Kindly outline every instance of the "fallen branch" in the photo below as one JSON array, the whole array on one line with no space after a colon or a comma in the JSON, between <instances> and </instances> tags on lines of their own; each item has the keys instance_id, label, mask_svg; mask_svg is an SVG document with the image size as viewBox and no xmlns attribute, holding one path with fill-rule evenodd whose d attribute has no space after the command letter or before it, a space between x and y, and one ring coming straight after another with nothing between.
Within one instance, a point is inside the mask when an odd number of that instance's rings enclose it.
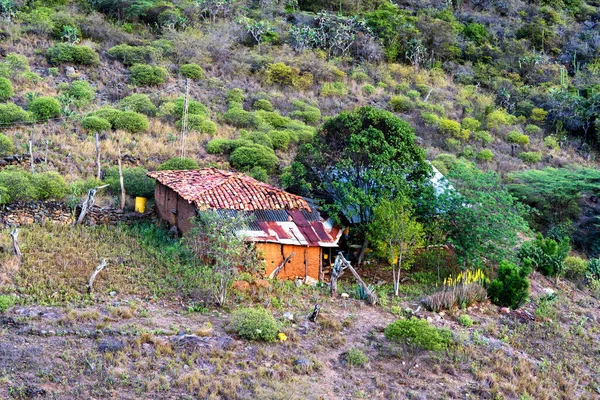
<instances>
[{"instance_id":1,"label":"fallen branch","mask_svg":"<svg viewBox=\"0 0 600 400\"><path fill-rule=\"evenodd\" d=\"M81 206L81 211L79 216L75 224L78 225L82 223L88 211L93 207L95 200L95 196L98 190L110 186L108 185L103 185L89 190L86 200L84 200Z\"/></svg>"},{"instance_id":2,"label":"fallen branch","mask_svg":"<svg viewBox=\"0 0 600 400\"><path fill-rule=\"evenodd\" d=\"M87 290L88 294L91 293L93 286L94 281L96 277L107 265L106 259L103 259L100 265L97 266L95 270L92 274L90 278Z\"/></svg>"},{"instance_id":3,"label":"fallen branch","mask_svg":"<svg viewBox=\"0 0 600 400\"><path fill-rule=\"evenodd\" d=\"M316 322L316 320L319 314L320 310L320 305L318 304L316 304L313 310L309 316L308 315L308 320L312 322Z\"/></svg>"},{"instance_id":4,"label":"fallen branch","mask_svg":"<svg viewBox=\"0 0 600 400\"><path fill-rule=\"evenodd\" d=\"M22 261L22 253L19 246L18 241L18 228L14 228L10 233L12 240L13 254L17 257L18 261L19 266L20 265Z\"/></svg>"},{"instance_id":5,"label":"fallen branch","mask_svg":"<svg viewBox=\"0 0 600 400\"><path fill-rule=\"evenodd\" d=\"M367 295L367 303L371 305L375 305L377 301L377 297L372 291L365 283L357 272L345 258L341 252L339 252L334 264L334 268L332 272L331 289L332 295L337 293L337 280L343 273L346 268L350 270L353 275L362 287ZM334 282L334 274L337 275ZM335 289L333 288L335 283Z\"/></svg>"},{"instance_id":6,"label":"fallen branch","mask_svg":"<svg viewBox=\"0 0 600 400\"><path fill-rule=\"evenodd\" d=\"M283 262L273 271L269 274L268 278L270 279L274 279L277 277L281 270L286 264L295 254L295 252L293 252L286 258L285 258Z\"/></svg>"}]
</instances>

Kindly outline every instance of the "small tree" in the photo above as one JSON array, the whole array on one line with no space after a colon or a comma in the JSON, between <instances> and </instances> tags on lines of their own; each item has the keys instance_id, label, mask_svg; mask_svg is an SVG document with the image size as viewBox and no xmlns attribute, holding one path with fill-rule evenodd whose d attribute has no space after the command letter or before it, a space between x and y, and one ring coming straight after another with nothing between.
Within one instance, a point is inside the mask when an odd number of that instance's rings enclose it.
<instances>
[{"instance_id":1,"label":"small tree","mask_svg":"<svg viewBox=\"0 0 600 400\"><path fill-rule=\"evenodd\" d=\"M524 262L521 268L507 261L503 261L499 264L498 271L498 278L491 282L488 289L488 293L491 301L495 304L513 309L519 308L527 299L529 295L529 281L528 276L531 271L531 262Z\"/></svg>"},{"instance_id":2,"label":"small tree","mask_svg":"<svg viewBox=\"0 0 600 400\"><path fill-rule=\"evenodd\" d=\"M374 242L378 252L382 255L386 257L392 266L394 289L395 295L399 296L399 288L401 272L404 263L405 268L408 266L407 257L411 256L414 250L423 240L424 235L423 226L413 218L413 210L408 200L403 196L398 196L392 201L384 200L375 209L375 219L371 222L369 232L370 241Z\"/></svg>"},{"instance_id":3,"label":"small tree","mask_svg":"<svg viewBox=\"0 0 600 400\"><path fill-rule=\"evenodd\" d=\"M221 215L214 211L203 211L197 219L195 228L190 231L185 239L187 247L201 260L208 263L212 266L209 280L211 293L216 303L221 306L226 302L228 290L241 268L250 273L257 272L263 262L259 258L254 245L247 242L245 237L240 233L247 230L248 219L240 214L233 216Z\"/></svg>"}]
</instances>

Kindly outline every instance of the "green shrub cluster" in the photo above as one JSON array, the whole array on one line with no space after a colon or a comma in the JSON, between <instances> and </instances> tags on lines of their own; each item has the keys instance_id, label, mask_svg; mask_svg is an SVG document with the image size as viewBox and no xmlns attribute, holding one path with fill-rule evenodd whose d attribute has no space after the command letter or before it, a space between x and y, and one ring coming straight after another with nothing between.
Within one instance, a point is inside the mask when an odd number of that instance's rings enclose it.
<instances>
[{"instance_id":1,"label":"green shrub cluster","mask_svg":"<svg viewBox=\"0 0 600 400\"><path fill-rule=\"evenodd\" d=\"M290 86L300 90L304 90L310 88L313 83L313 75L310 73L301 73L299 69L291 67L281 62L278 63L268 64L266 70L266 77L267 83L280 85L283 86Z\"/></svg>"},{"instance_id":2,"label":"green shrub cluster","mask_svg":"<svg viewBox=\"0 0 600 400\"><path fill-rule=\"evenodd\" d=\"M0 101L5 101L9 99L10 97L14 96L14 92L12 84L10 80L4 77L0 77Z\"/></svg>"},{"instance_id":3,"label":"green shrub cluster","mask_svg":"<svg viewBox=\"0 0 600 400\"><path fill-rule=\"evenodd\" d=\"M347 95L348 90L343 82L327 82L322 85L320 94L324 97L339 97Z\"/></svg>"},{"instance_id":4,"label":"green shrub cluster","mask_svg":"<svg viewBox=\"0 0 600 400\"><path fill-rule=\"evenodd\" d=\"M0 295L0 313L4 312L10 308L16 303L15 298L13 295Z\"/></svg>"},{"instance_id":5,"label":"green shrub cluster","mask_svg":"<svg viewBox=\"0 0 600 400\"><path fill-rule=\"evenodd\" d=\"M363 93L369 96L375 93L376 92L376 88L373 85L369 84L365 84L362 88Z\"/></svg>"},{"instance_id":6,"label":"green shrub cluster","mask_svg":"<svg viewBox=\"0 0 600 400\"><path fill-rule=\"evenodd\" d=\"M304 123L313 125L318 123L321 119L321 112L319 108L315 106L306 103L299 100L295 100L291 103L295 110L289 114L291 118L299 120L304 122Z\"/></svg>"},{"instance_id":7,"label":"green shrub cluster","mask_svg":"<svg viewBox=\"0 0 600 400\"><path fill-rule=\"evenodd\" d=\"M59 101L51 97L45 96L40 96L32 100L29 105L28 111L32 113L33 117L38 121L46 121L59 115L61 111L61 107Z\"/></svg>"},{"instance_id":8,"label":"green shrub cluster","mask_svg":"<svg viewBox=\"0 0 600 400\"><path fill-rule=\"evenodd\" d=\"M574 256L567 256L564 261L564 269L566 277L572 279L579 279L584 278L588 269L588 262L580 257Z\"/></svg>"},{"instance_id":9,"label":"green shrub cluster","mask_svg":"<svg viewBox=\"0 0 600 400\"><path fill-rule=\"evenodd\" d=\"M509 143L521 145L525 145L529 144L529 136L517 131L510 131L505 140Z\"/></svg>"},{"instance_id":10,"label":"green shrub cluster","mask_svg":"<svg viewBox=\"0 0 600 400\"><path fill-rule=\"evenodd\" d=\"M188 111L187 126L188 130L204 133L213 134L217 132L217 125L208 118L208 110L203 104L193 99L188 99ZM163 117L168 115L179 119L176 124L177 128L182 128L184 107L185 100L183 96L177 99L173 102L165 103L161 106L161 110Z\"/></svg>"},{"instance_id":11,"label":"green shrub cluster","mask_svg":"<svg viewBox=\"0 0 600 400\"><path fill-rule=\"evenodd\" d=\"M461 125L462 129L468 130L469 132L473 132L477 131L480 127L481 126L481 122L476 119L467 117L468 118L464 118L461 122Z\"/></svg>"},{"instance_id":12,"label":"green shrub cluster","mask_svg":"<svg viewBox=\"0 0 600 400\"><path fill-rule=\"evenodd\" d=\"M82 127L87 130L94 133L98 132L107 131L111 129L111 123L105 119L95 116L86 116L81 122Z\"/></svg>"},{"instance_id":13,"label":"green shrub cluster","mask_svg":"<svg viewBox=\"0 0 600 400\"><path fill-rule=\"evenodd\" d=\"M491 150L487 149L483 149L478 153L477 154L477 159L483 161L487 162L492 161L494 157L494 153Z\"/></svg>"},{"instance_id":14,"label":"green shrub cluster","mask_svg":"<svg viewBox=\"0 0 600 400\"><path fill-rule=\"evenodd\" d=\"M476 131L473 135L473 139L478 142L480 142L482 146L486 146L493 142L493 138L489 132L488 131L480 130L481 131Z\"/></svg>"},{"instance_id":15,"label":"green shrub cluster","mask_svg":"<svg viewBox=\"0 0 600 400\"><path fill-rule=\"evenodd\" d=\"M161 57L162 53L161 49L151 46L133 46L126 44L120 44L113 47L107 51L108 55L119 60L124 64L130 66L137 64L149 64L157 62Z\"/></svg>"},{"instance_id":16,"label":"green shrub cluster","mask_svg":"<svg viewBox=\"0 0 600 400\"><path fill-rule=\"evenodd\" d=\"M0 171L0 187L6 189L6 193L0 200L0 202L4 204L16 201L45 200L51 199L60 200L67 194L68 188L64 178L57 173L52 171L33 174L18 167L10 166Z\"/></svg>"},{"instance_id":17,"label":"green shrub cluster","mask_svg":"<svg viewBox=\"0 0 600 400\"><path fill-rule=\"evenodd\" d=\"M83 107L91 103L95 97L96 89L86 81L80 80L72 82L67 90L68 95L75 99L75 102L78 107Z\"/></svg>"},{"instance_id":18,"label":"green shrub cluster","mask_svg":"<svg viewBox=\"0 0 600 400\"><path fill-rule=\"evenodd\" d=\"M264 169L269 173L273 173L278 165L278 160L273 150L268 147L260 145L251 145L249 146L245 146L239 147L232 151L230 158L230 163L235 168L244 171L248 171L256 167L260 167Z\"/></svg>"},{"instance_id":19,"label":"green shrub cluster","mask_svg":"<svg viewBox=\"0 0 600 400\"><path fill-rule=\"evenodd\" d=\"M275 340L277 336L279 328L277 321L269 311L261 307L255 308L241 308L233 312L231 319L231 327L241 338L253 341L262 341L269 342Z\"/></svg>"},{"instance_id":20,"label":"green shrub cluster","mask_svg":"<svg viewBox=\"0 0 600 400\"><path fill-rule=\"evenodd\" d=\"M130 79L131 83L137 86L156 86L165 83L169 75L167 69L163 67L158 66L154 66L146 64L134 64L130 69Z\"/></svg>"},{"instance_id":21,"label":"green shrub cluster","mask_svg":"<svg viewBox=\"0 0 600 400\"><path fill-rule=\"evenodd\" d=\"M156 115L158 110L156 106L152 102L147 94L133 94L122 99L119 105L122 110L133 111L139 113L144 114L151 117Z\"/></svg>"},{"instance_id":22,"label":"green shrub cluster","mask_svg":"<svg viewBox=\"0 0 600 400\"><path fill-rule=\"evenodd\" d=\"M192 170L200 168L198 164L194 159L188 158L179 157L175 157L159 165L157 168L158 171L163 170Z\"/></svg>"},{"instance_id":23,"label":"green shrub cluster","mask_svg":"<svg viewBox=\"0 0 600 400\"><path fill-rule=\"evenodd\" d=\"M141 167L133 167L129 168L123 168L123 178L125 191L127 195L137 197L145 197L149 198L153 196L155 184L154 179L147 176L148 171ZM120 182L119 178L118 167L114 166L106 170L104 179L107 184L109 184L109 190L114 194L120 193Z\"/></svg>"},{"instance_id":24,"label":"green shrub cluster","mask_svg":"<svg viewBox=\"0 0 600 400\"><path fill-rule=\"evenodd\" d=\"M414 347L434 351L440 351L445 349L451 344L452 338L451 332L447 330L437 328L426 321L412 316L410 319L404 319L398 320L387 326L384 331L385 336L388 340L405 344Z\"/></svg>"},{"instance_id":25,"label":"green shrub cluster","mask_svg":"<svg viewBox=\"0 0 600 400\"><path fill-rule=\"evenodd\" d=\"M224 139L212 139L206 144L206 149L209 154L229 154L232 149L232 140Z\"/></svg>"},{"instance_id":26,"label":"green shrub cluster","mask_svg":"<svg viewBox=\"0 0 600 400\"><path fill-rule=\"evenodd\" d=\"M179 70L179 74L184 77L192 80L197 81L201 80L205 78L205 73L204 69L197 64L187 64L180 66Z\"/></svg>"},{"instance_id":27,"label":"green shrub cluster","mask_svg":"<svg viewBox=\"0 0 600 400\"><path fill-rule=\"evenodd\" d=\"M539 152L523 152L519 154L519 158L525 162L528 163L537 163L541 161L542 157L541 153Z\"/></svg>"},{"instance_id":28,"label":"green shrub cluster","mask_svg":"<svg viewBox=\"0 0 600 400\"><path fill-rule=\"evenodd\" d=\"M364 353L364 352L354 346L347 351L345 358L348 365L355 367L360 367L368 362L368 357Z\"/></svg>"},{"instance_id":29,"label":"green shrub cluster","mask_svg":"<svg viewBox=\"0 0 600 400\"><path fill-rule=\"evenodd\" d=\"M528 276L531 271L531 262L526 260L521 267L504 260L499 264L497 278L491 282L488 288L488 294L490 299L494 304L505 307L509 307L515 310L525 303L529 296L529 281Z\"/></svg>"},{"instance_id":30,"label":"green shrub cluster","mask_svg":"<svg viewBox=\"0 0 600 400\"><path fill-rule=\"evenodd\" d=\"M14 154L15 150L15 147L12 140L4 134L0 134L0 157L1 157Z\"/></svg>"},{"instance_id":31,"label":"green shrub cluster","mask_svg":"<svg viewBox=\"0 0 600 400\"><path fill-rule=\"evenodd\" d=\"M460 325L464 327L469 327L473 326L473 322L474 323L472 319L469 315L465 314L461 314L457 319Z\"/></svg>"},{"instance_id":32,"label":"green shrub cluster","mask_svg":"<svg viewBox=\"0 0 600 400\"><path fill-rule=\"evenodd\" d=\"M258 99L253 103L252 108L255 110L261 110L270 112L274 111L274 108L270 101L269 101L265 99Z\"/></svg>"},{"instance_id":33,"label":"green shrub cluster","mask_svg":"<svg viewBox=\"0 0 600 400\"><path fill-rule=\"evenodd\" d=\"M414 103L409 97L402 95L391 96L393 97L390 100L390 104L393 111L398 112L408 112L414 108Z\"/></svg>"},{"instance_id":34,"label":"green shrub cluster","mask_svg":"<svg viewBox=\"0 0 600 400\"><path fill-rule=\"evenodd\" d=\"M449 135L456 138L461 138L462 133L461 124L456 121L444 118L440 118L438 126L438 130L445 135Z\"/></svg>"},{"instance_id":35,"label":"green shrub cluster","mask_svg":"<svg viewBox=\"0 0 600 400\"><path fill-rule=\"evenodd\" d=\"M31 122L35 120L35 118L31 112L28 112L13 103L4 103L0 105L0 124L7 125L16 122Z\"/></svg>"},{"instance_id":36,"label":"green shrub cluster","mask_svg":"<svg viewBox=\"0 0 600 400\"><path fill-rule=\"evenodd\" d=\"M566 237L559 241L549 238L545 238L539 233L534 240L526 242L522 245L517 254L519 258L523 263L530 262L532 267L539 271L546 276L552 276L564 273L564 262L567 257L570 250L570 239Z\"/></svg>"},{"instance_id":37,"label":"green shrub cluster","mask_svg":"<svg viewBox=\"0 0 600 400\"><path fill-rule=\"evenodd\" d=\"M106 124L102 120L106 121L110 124L110 128L116 130L124 130L135 134L145 132L149 129L149 123L148 119L145 115L132 111L123 111L115 109L111 107L103 107L89 114L82 120L82 124L85 122L84 128L94 131L106 130ZM92 117L95 117L99 119L89 119Z\"/></svg>"},{"instance_id":38,"label":"green shrub cluster","mask_svg":"<svg viewBox=\"0 0 600 400\"><path fill-rule=\"evenodd\" d=\"M60 43L50 48L46 51L46 56L50 64L66 64L89 65L97 65L100 61L98 54L91 48L87 46L80 46L64 43Z\"/></svg>"}]
</instances>

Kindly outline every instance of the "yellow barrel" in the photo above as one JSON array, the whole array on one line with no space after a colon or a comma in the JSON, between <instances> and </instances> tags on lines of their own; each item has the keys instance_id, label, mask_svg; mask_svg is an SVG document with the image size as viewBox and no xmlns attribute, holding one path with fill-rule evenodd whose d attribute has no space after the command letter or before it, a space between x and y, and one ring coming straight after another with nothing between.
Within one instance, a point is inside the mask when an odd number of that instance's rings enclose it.
<instances>
[{"instance_id":1,"label":"yellow barrel","mask_svg":"<svg viewBox=\"0 0 600 400\"><path fill-rule=\"evenodd\" d=\"M147 199L144 197L136 197L135 200L135 211L140 213L144 213L145 211Z\"/></svg>"}]
</instances>

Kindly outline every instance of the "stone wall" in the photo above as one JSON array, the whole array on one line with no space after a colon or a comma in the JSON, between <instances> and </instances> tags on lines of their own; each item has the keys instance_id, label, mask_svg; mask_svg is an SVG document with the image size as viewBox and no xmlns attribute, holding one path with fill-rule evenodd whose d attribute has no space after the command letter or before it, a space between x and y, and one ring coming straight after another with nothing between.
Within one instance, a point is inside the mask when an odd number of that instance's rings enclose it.
<instances>
[{"instance_id":1,"label":"stone wall","mask_svg":"<svg viewBox=\"0 0 600 400\"><path fill-rule=\"evenodd\" d=\"M73 215L70 208L66 203L50 201L34 201L30 202L18 202L0 208L0 228L8 226L17 226L35 223L42 223L51 222L61 224L71 224L77 219ZM93 206L88 212L84 221L85 225L97 225L101 224L110 225L115 225L118 223L130 223L144 220L155 221L154 209L150 206L144 214L133 212L122 211L114 208ZM80 210L77 208L75 215L78 215Z\"/></svg>"}]
</instances>

